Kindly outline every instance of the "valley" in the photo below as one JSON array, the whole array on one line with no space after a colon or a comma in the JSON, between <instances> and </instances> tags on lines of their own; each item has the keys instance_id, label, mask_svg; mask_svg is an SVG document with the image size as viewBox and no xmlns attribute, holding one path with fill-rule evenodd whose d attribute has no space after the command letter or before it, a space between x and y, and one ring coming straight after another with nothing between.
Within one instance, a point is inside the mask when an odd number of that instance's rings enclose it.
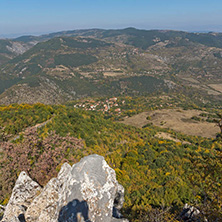
<instances>
[{"instance_id":1,"label":"valley","mask_svg":"<svg viewBox=\"0 0 222 222\"><path fill-rule=\"evenodd\" d=\"M42 187L57 175L64 163L75 164L85 157L94 154L102 155L110 167L114 169L118 180L125 190L125 202L122 209L123 217L133 222L149 222L164 221L179 222L184 221L180 215L186 203L200 210L199 221L207 220L213 222L222 217L221 171L222 167L222 138L220 125L222 118L222 33L191 33L179 31L157 30L142 30L130 28L116 30L90 29L59 32L38 36L22 36L18 38L0 40L0 204L4 206L9 202L10 195L20 173L24 171Z\"/></svg>"},{"instance_id":2,"label":"valley","mask_svg":"<svg viewBox=\"0 0 222 222\"><path fill-rule=\"evenodd\" d=\"M222 61L222 46L220 33L210 34L198 34L182 32L153 30L149 31L130 28L121 30L82 30L70 32L55 33L50 35L21 37L13 40L0 42L0 53L8 56L8 60L1 65L0 70L0 104L21 103L25 102L29 103L40 102L50 104L61 103L89 96L91 97L106 96L112 94L113 96L128 95L136 96L157 92L181 92L187 95L192 94L198 94L201 99L217 101L221 99L221 89L222 79L221 75ZM20 44L19 50L16 51L16 47L9 51L13 45ZM40 95L38 100L34 92Z\"/></svg>"}]
</instances>

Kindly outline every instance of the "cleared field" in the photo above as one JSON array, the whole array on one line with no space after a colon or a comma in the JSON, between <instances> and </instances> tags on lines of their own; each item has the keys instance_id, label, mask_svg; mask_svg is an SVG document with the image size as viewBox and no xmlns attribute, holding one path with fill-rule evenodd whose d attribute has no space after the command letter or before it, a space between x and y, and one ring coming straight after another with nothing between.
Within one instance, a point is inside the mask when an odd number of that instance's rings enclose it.
<instances>
[{"instance_id":1,"label":"cleared field","mask_svg":"<svg viewBox=\"0 0 222 222\"><path fill-rule=\"evenodd\" d=\"M149 123L153 123L153 125L158 126L164 128L169 128L182 133L189 135L200 136L210 138L214 138L219 131L219 130L218 126L217 128L214 123L202 122L196 121L191 119L191 117L196 116L197 116L204 111L193 110L173 109L165 109L161 110L157 110L148 112L144 112L129 118L126 118L121 122L128 125L132 125L138 127L142 127L147 124ZM151 120L146 120L147 116L149 116Z\"/></svg>"},{"instance_id":2,"label":"cleared field","mask_svg":"<svg viewBox=\"0 0 222 222\"><path fill-rule=\"evenodd\" d=\"M104 76L109 77L113 77L127 75L125 73L119 72L104 72Z\"/></svg>"},{"instance_id":3,"label":"cleared field","mask_svg":"<svg viewBox=\"0 0 222 222\"><path fill-rule=\"evenodd\" d=\"M212 88L212 85L207 85L209 86L202 85L190 84L190 86L191 86L198 89L205 90L209 95L213 95L218 96L216 95L221 95L221 93L218 89L217 91L213 86ZM214 85L216 84L212 84Z\"/></svg>"},{"instance_id":4,"label":"cleared field","mask_svg":"<svg viewBox=\"0 0 222 222\"><path fill-rule=\"evenodd\" d=\"M189 77L183 77L185 78L181 78L192 83L196 83L199 84L199 80L198 82L196 79Z\"/></svg>"},{"instance_id":5,"label":"cleared field","mask_svg":"<svg viewBox=\"0 0 222 222\"><path fill-rule=\"evenodd\" d=\"M222 84L210 84L209 86L215 90L221 92L222 94Z\"/></svg>"}]
</instances>

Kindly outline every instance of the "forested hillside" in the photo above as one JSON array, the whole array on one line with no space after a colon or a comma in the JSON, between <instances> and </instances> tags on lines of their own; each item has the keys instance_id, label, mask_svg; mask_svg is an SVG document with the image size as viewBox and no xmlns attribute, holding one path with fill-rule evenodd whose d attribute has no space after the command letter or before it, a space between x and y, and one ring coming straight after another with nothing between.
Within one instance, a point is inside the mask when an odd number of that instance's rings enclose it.
<instances>
[{"instance_id":1,"label":"forested hillside","mask_svg":"<svg viewBox=\"0 0 222 222\"><path fill-rule=\"evenodd\" d=\"M165 132L175 136L175 132L169 129L163 129L150 125L140 128L125 125L111 120L107 120L102 112L88 111L75 108L70 103L69 106L59 105L49 106L41 104L30 105L24 104L14 105L0 107L0 145L1 149L0 170L0 181L1 187L0 191L1 203L6 205L18 174L24 169L31 177L42 185L46 184L50 178L55 176L63 163L68 162L72 164L77 162L84 156L94 153L104 156L109 165L115 169L118 179L125 189L125 202L123 215L133 221L153 221L156 216L167 221L179 221L178 215L186 202L199 208L208 221L213 221L222 217L221 206L222 202L221 183L222 168L221 155L222 146L221 137L209 139L201 137L184 135L176 132L177 137L181 142L159 138L155 136L158 132Z\"/></svg>"},{"instance_id":2,"label":"forested hillside","mask_svg":"<svg viewBox=\"0 0 222 222\"><path fill-rule=\"evenodd\" d=\"M0 40L0 104L25 103L32 103L40 102L46 104L57 104L89 96L126 95L140 96L156 92L179 92L185 89L185 95L197 93L204 100L221 101L222 87L221 71L222 65L222 38L221 33L190 33L177 31L157 30L140 30L131 28L120 30L102 30L98 29L69 31L39 36L23 36L13 40Z\"/></svg>"},{"instance_id":3,"label":"forested hillside","mask_svg":"<svg viewBox=\"0 0 222 222\"><path fill-rule=\"evenodd\" d=\"M125 187L125 202L122 214L132 222L181 221L180 212L186 203L199 209L202 222L206 217L209 222L214 222L222 217L222 191L221 187L222 163L221 107L222 95L222 33L192 33L162 30L139 30L131 28L120 30L105 30L99 29L67 31L39 36L23 36L16 39L8 39L0 40L0 204L6 205L19 173L24 170L36 181L43 186L52 178L56 176L63 162L74 164L85 156L96 153L103 156L111 167L115 169L119 182Z\"/></svg>"}]
</instances>

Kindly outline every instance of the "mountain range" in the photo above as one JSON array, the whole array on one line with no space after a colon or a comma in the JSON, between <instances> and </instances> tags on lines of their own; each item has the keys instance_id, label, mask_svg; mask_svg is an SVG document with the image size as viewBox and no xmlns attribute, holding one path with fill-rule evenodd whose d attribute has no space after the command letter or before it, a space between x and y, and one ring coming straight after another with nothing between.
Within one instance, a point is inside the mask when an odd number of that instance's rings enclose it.
<instances>
[{"instance_id":1,"label":"mountain range","mask_svg":"<svg viewBox=\"0 0 222 222\"><path fill-rule=\"evenodd\" d=\"M62 103L68 101L90 96L125 95L142 95L152 93L167 93L172 91L197 94L207 100L220 100L222 91L222 77L221 73L222 63L222 33L191 33L179 31L161 30L140 30L133 28L118 30L107 30L97 29L66 31L38 36L23 36L13 39L0 39L0 104L23 103L33 103L40 102L48 104Z\"/></svg>"}]
</instances>

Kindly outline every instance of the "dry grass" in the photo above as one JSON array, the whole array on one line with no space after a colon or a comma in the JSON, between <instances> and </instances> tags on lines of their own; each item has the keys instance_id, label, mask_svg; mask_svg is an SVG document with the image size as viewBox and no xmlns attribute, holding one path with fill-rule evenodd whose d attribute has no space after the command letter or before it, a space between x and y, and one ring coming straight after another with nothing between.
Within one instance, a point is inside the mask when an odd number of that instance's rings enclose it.
<instances>
[{"instance_id":1,"label":"dry grass","mask_svg":"<svg viewBox=\"0 0 222 222\"><path fill-rule=\"evenodd\" d=\"M104 76L109 77L113 77L127 75L125 73L117 72L104 72Z\"/></svg>"},{"instance_id":2,"label":"dry grass","mask_svg":"<svg viewBox=\"0 0 222 222\"><path fill-rule=\"evenodd\" d=\"M199 81L193 78L189 77L183 77L185 78L181 78L192 83L199 84Z\"/></svg>"},{"instance_id":3,"label":"dry grass","mask_svg":"<svg viewBox=\"0 0 222 222\"><path fill-rule=\"evenodd\" d=\"M215 90L221 92L222 94L222 84L210 84L209 86Z\"/></svg>"},{"instance_id":4,"label":"dry grass","mask_svg":"<svg viewBox=\"0 0 222 222\"><path fill-rule=\"evenodd\" d=\"M218 126L217 128L214 123L194 121L190 117L197 116L204 111L194 110L172 109L164 109L162 110L157 110L148 112L144 112L129 118L126 118L121 122L128 125L132 125L138 127L142 127L147 124L149 123L153 123L153 125L158 126L162 128L169 128L182 133L189 135L200 136L210 138L214 138L219 131L219 130ZM150 121L146 119L147 115L151 117Z\"/></svg>"}]
</instances>

